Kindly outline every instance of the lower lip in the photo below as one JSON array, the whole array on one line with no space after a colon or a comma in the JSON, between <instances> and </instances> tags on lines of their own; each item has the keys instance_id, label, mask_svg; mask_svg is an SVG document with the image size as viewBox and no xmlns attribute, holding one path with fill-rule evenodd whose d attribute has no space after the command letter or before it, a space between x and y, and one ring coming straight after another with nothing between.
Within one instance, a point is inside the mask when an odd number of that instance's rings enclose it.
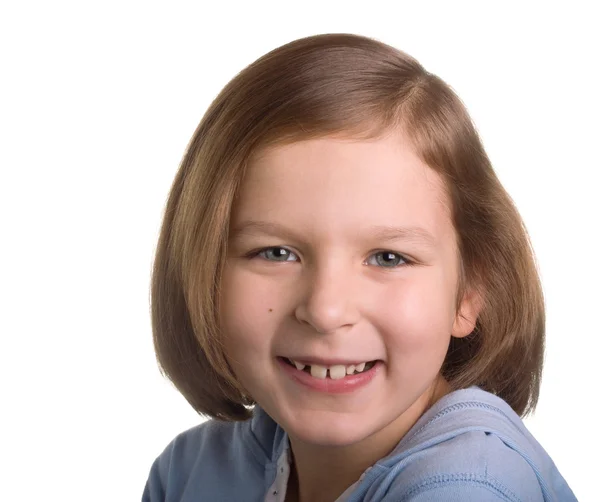
<instances>
[{"instance_id":1,"label":"lower lip","mask_svg":"<svg viewBox=\"0 0 600 502\"><path fill-rule=\"evenodd\" d=\"M328 377L324 379L315 378L309 373L299 370L286 362L281 358L276 358L283 371L295 381L312 390L325 393L338 394L350 393L366 386L377 374L383 362L378 361L368 370L358 374L348 375L343 378L335 380Z\"/></svg>"}]
</instances>

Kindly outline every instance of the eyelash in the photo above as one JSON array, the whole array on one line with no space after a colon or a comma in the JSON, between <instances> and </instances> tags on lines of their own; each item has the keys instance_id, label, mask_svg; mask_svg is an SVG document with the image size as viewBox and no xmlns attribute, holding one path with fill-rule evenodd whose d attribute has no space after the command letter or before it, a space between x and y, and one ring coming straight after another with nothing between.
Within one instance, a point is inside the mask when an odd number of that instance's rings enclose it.
<instances>
[{"instance_id":1,"label":"eyelash","mask_svg":"<svg viewBox=\"0 0 600 502\"><path fill-rule=\"evenodd\" d=\"M381 250L375 252L370 255L368 259L379 254L386 253L394 255L404 262L393 266L387 267L380 265L370 265L373 266L379 266L379 268L390 269L394 269L399 268L403 266L409 266L414 264L414 262L403 255L397 252L388 250ZM294 252L287 248L283 246L273 246L269 247L263 248L250 252L246 257L250 259L261 256L261 254L271 250L281 249L286 251L297 256ZM299 260L270 260L264 257L261 257L267 261L279 262L297 261Z\"/></svg>"}]
</instances>

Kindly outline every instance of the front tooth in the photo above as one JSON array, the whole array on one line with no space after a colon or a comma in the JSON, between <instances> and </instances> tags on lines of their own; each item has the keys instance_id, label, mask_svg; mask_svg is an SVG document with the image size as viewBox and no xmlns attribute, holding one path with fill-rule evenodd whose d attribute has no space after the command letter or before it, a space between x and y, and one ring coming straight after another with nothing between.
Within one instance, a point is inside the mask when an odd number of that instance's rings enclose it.
<instances>
[{"instance_id":1,"label":"front tooth","mask_svg":"<svg viewBox=\"0 0 600 502\"><path fill-rule=\"evenodd\" d=\"M321 379L325 379L327 374L327 367L322 366L314 364L313 364L310 371L312 376L315 378Z\"/></svg>"},{"instance_id":2,"label":"front tooth","mask_svg":"<svg viewBox=\"0 0 600 502\"><path fill-rule=\"evenodd\" d=\"M357 365L356 366L356 371L360 373L361 372L364 370L366 363L364 362Z\"/></svg>"},{"instance_id":3,"label":"front tooth","mask_svg":"<svg viewBox=\"0 0 600 502\"><path fill-rule=\"evenodd\" d=\"M302 371L304 369L306 365L303 364L295 361L292 361L298 370Z\"/></svg>"},{"instance_id":4,"label":"front tooth","mask_svg":"<svg viewBox=\"0 0 600 502\"><path fill-rule=\"evenodd\" d=\"M331 379L335 380L343 378L346 376L346 367L343 365L334 365L329 368L329 374Z\"/></svg>"},{"instance_id":5,"label":"front tooth","mask_svg":"<svg viewBox=\"0 0 600 502\"><path fill-rule=\"evenodd\" d=\"M347 375L351 375L355 372L356 366L354 365L348 365L346 369L346 373Z\"/></svg>"}]
</instances>

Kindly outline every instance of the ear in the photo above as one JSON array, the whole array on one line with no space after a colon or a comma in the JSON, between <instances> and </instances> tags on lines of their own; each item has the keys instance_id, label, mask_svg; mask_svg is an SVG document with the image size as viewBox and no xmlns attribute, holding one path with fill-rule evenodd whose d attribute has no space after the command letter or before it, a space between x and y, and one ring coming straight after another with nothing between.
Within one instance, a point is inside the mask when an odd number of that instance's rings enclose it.
<instances>
[{"instance_id":1,"label":"ear","mask_svg":"<svg viewBox=\"0 0 600 502\"><path fill-rule=\"evenodd\" d=\"M475 328L477 320L483 305L482 295L478 292L476 288L470 288L464 295L457 310L452 330L452 337L461 338L468 336Z\"/></svg>"}]
</instances>

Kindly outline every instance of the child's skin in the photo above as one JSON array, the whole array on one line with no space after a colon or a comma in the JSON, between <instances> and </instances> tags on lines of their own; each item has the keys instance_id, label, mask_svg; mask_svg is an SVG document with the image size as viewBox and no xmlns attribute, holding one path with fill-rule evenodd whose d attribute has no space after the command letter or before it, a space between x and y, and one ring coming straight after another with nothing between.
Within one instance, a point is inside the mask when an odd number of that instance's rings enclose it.
<instances>
[{"instance_id":1,"label":"child's skin","mask_svg":"<svg viewBox=\"0 0 600 502\"><path fill-rule=\"evenodd\" d=\"M288 432L295 462L287 500L334 500L371 465L391 451L427 407L449 391L449 385L439 374L451 336L464 337L474 329L480 303L477 295L468 292L456 312L459 262L456 237L441 177L417 158L400 132L393 131L380 139L368 141L327 138L300 142L267 150L252 160L233 209L230 241L222 285L221 310L226 352L232 368L249 393ZM312 389L291 378L278 356L305 361L340 359L349 362L380 360L369 383L349 393L333 394ZM394 237L381 235L382 227L419 230ZM286 248L290 253L275 249L276 253L247 257L250 252L271 246ZM248 222L266 223L249 227Z\"/></svg>"}]
</instances>

